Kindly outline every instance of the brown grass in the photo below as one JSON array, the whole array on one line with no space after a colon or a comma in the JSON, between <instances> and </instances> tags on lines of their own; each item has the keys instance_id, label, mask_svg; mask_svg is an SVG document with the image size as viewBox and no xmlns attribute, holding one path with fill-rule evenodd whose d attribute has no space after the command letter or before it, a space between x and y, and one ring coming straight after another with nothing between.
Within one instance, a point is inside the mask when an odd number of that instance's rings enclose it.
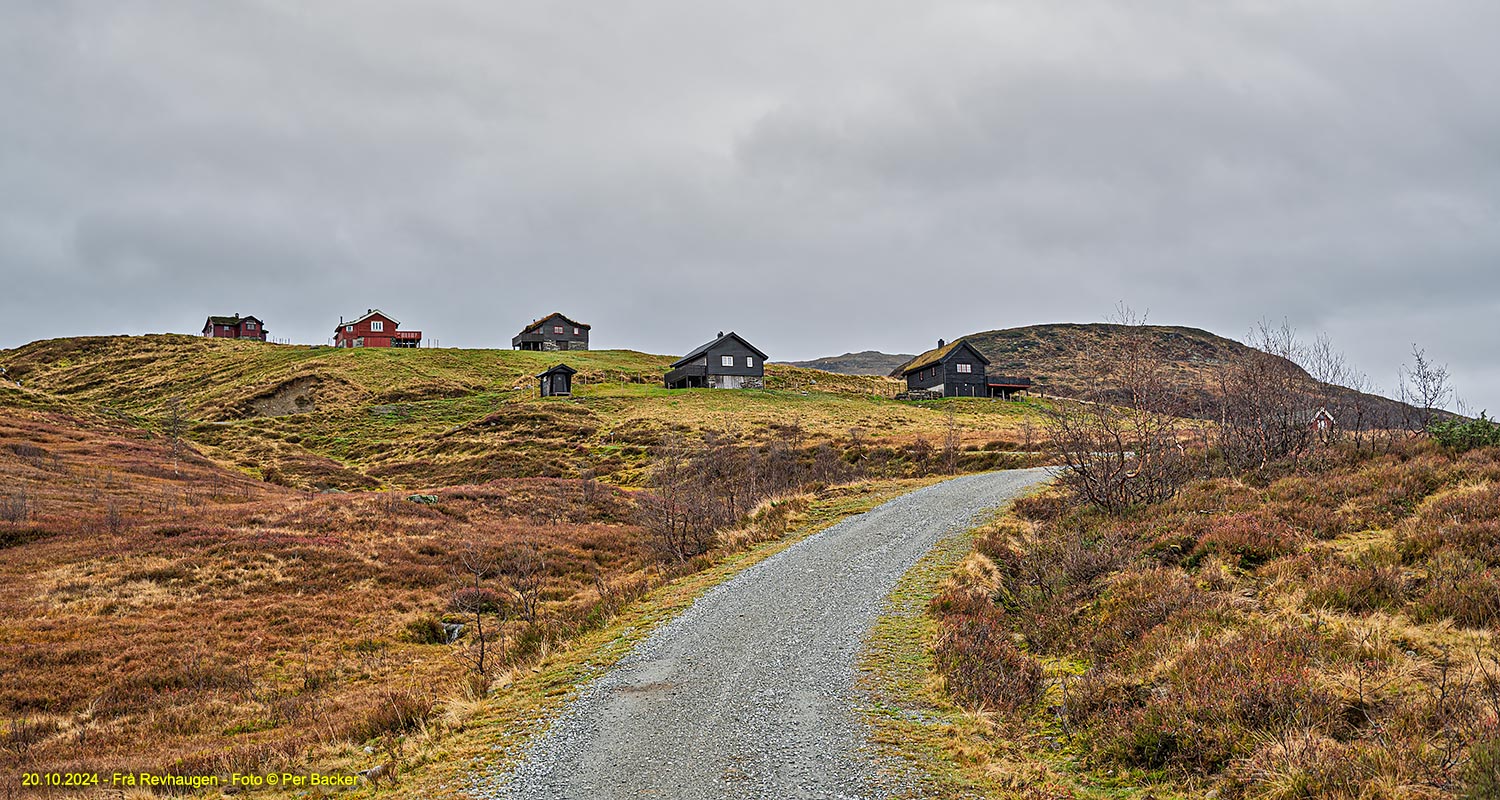
<instances>
[{"instance_id":1,"label":"brown grass","mask_svg":"<svg viewBox=\"0 0 1500 800\"><path fill-rule=\"evenodd\" d=\"M940 624L937 662L955 699L994 711L990 747L998 764L1019 749L1033 753L1025 763L1052 763L1048 749L1082 767L1077 782L1151 784L1164 793L1215 791L1223 797L1448 797L1496 782L1477 765L1490 764L1500 712L1500 650L1493 639L1500 622L1500 450L1453 457L1416 443L1376 458L1325 458L1317 469L1256 484L1224 479L1194 483L1169 503L1109 518L1051 492L1017 503L1016 513L976 537L976 557L994 566L991 580L978 580L970 563L931 607ZM1038 692L1016 687L1018 656L1044 666ZM991 652L991 674L943 653Z\"/></svg>"}]
</instances>

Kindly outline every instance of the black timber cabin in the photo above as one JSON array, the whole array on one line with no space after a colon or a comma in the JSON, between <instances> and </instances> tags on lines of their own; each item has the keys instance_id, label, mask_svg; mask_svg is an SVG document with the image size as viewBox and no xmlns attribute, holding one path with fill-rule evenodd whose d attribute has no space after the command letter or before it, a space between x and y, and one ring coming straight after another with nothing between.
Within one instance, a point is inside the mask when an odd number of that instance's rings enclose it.
<instances>
[{"instance_id":1,"label":"black timber cabin","mask_svg":"<svg viewBox=\"0 0 1500 800\"><path fill-rule=\"evenodd\" d=\"M737 334L732 331L727 333L720 332L716 339L698 347L671 365L673 369L664 376L664 386L669 389L696 388L745 389L764 389L764 363L767 356Z\"/></svg>"},{"instance_id":2,"label":"black timber cabin","mask_svg":"<svg viewBox=\"0 0 1500 800\"><path fill-rule=\"evenodd\" d=\"M558 364L546 371L537 375L541 397L562 396L571 396L571 380L576 370L564 364Z\"/></svg>"},{"instance_id":3,"label":"black timber cabin","mask_svg":"<svg viewBox=\"0 0 1500 800\"><path fill-rule=\"evenodd\" d=\"M589 350L589 341L590 325L578 322L558 313L554 313L532 322L512 339L512 349L534 351L550 351Z\"/></svg>"},{"instance_id":4,"label":"black timber cabin","mask_svg":"<svg viewBox=\"0 0 1500 800\"><path fill-rule=\"evenodd\" d=\"M991 377L987 375L988 358L965 340L946 343L940 339L937 347L918 356L902 369L902 375L907 381L908 393L915 396L948 397L998 397L1009 399L1030 387L1031 381L1025 378L1003 377Z\"/></svg>"}]
</instances>

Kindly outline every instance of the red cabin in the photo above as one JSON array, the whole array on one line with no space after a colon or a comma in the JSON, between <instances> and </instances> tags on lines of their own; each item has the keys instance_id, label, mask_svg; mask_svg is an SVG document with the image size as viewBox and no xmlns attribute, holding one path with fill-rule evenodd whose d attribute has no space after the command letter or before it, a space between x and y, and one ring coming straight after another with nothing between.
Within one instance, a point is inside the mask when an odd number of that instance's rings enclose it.
<instances>
[{"instance_id":1,"label":"red cabin","mask_svg":"<svg viewBox=\"0 0 1500 800\"><path fill-rule=\"evenodd\" d=\"M369 309L365 315L351 321L341 321L335 331L334 346L342 348L367 347L383 347L414 348L419 347L422 337L422 331L399 331L399 322L377 309Z\"/></svg>"},{"instance_id":2,"label":"red cabin","mask_svg":"<svg viewBox=\"0 0 1500 800\"><path fill-rule=\"evenodd\" d=\"M262 321L252 316L241 317L237 314L233 316L209 316L203 329L203 336L211 338L227 338L257 340L263 342L267 340L267 331Z\"/></svg>"}]
</instances>

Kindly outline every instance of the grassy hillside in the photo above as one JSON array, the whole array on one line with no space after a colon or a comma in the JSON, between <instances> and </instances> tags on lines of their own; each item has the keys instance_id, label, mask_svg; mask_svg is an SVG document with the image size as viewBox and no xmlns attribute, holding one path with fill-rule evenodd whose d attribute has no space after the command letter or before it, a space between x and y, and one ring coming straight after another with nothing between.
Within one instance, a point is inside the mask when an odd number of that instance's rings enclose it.
<instances>
[{"instance_id":1,"label":"grassy hillside","mask_svg":"<svg viewBox=\"0 0 1500 800\"><path fill-rule=\"evenodd\" d=\"M1109 360L1100 356L1117 350L1122 336L1142 329L1098 322L1094 324L1049 324L981 332L963 336L990 359L989 374L1031 377L1045 394L1064 397L1109 399L1124 397L1105 370ZM1212 407L1219 393L1218 382L1222 367L1245 359L1251 352L1248 345L1202 330L1186 326L1144 326L1152 341L1155 354L1165 365L1164 377L1184 401L1185 411ZM1384 413L1402 408L1398 402L1345 390L1334 391L1334 405L1351 405L1357 396L1363 397L1374 410L1369 418L1383 418ZM1310 391L1317 385L1310 375L1305 378ZM887 374L899 375L901 364Z\"/></svg>"},{"instance_id":2,"label":"grassy hillside","mask_svg":"<svg viewBox=\"0 0 1500 800\"><path fill-rule=\"evenodd\" d=\"M1193 483L1172 501L1114 518L1070 503L1056 493L1020 502L1017 515L982 531L973 554L931 607L938 622L935 663L956 703L988 713L955 723L954 758L972 767L969 778L1005 797L1106 797L1413 798L1492 797L1500 763L1500 521L1500 449L1453 456L1417 442L1395 455L1327 460L1318 468L1263 482L1218 479Z\"/></svg>"},{"instance_id":3,"label":"grassy hillside","mask_svg":"<svg viewBox=\"0 0 1500 800\"><path fill-rule=\"evenodd\" d=\"M427 487L514 477L574 477L587 472L622 485L640 484L647 450L669 434L728 433L747 445L795 441L806 447L831 444L840 454L866 447L902 448L920 439L941 443L952 420L967 448L1010 449L1025 438L1021 429L1035 408L986 400L912 404L889 399L902 385L879 376L847 376L784 365L768 365L765 392L667 391L658 382L673 358L626 351L557 353L442 349L390 350L271 345L183 336L54 339L0 353L0 363L37 403L69 404L160 431L177 408L186 438L214 460L289 486L320 488ZM573 399L536 399L533 375L562 360L578 369Z\"/></svg>"},{"instance_id":4,"label":"grassy hillside","mask_svg":"<svg viewBox=\"0 0 1500 800\"><path fill-rule=\"evenodd\" d=\"M801 534L918 484L891 480L769 500L690 563L665 563L634 518L632 493L582 479L521 478L440 488L415 503L402 492L306 493L261 481L197 455L191 445L133 426L128 415L92 414L13 386L0 396L0 633L0 786L17 786L22 771L170 771L182 774L221 774L295 768L357 770L373 763L362 749L389 736L404 737L408 769L426 758L416 751L460 730L491 702L470 669L473 600L486 610L495 705L530 708L541 698L513 696L503 688L551 652L604 625L655 586L718 564L737 550ZM463 564L471 552L496 568L474 592ZM443 644L444 622L471 624L457 643Z\"/></svg>"},{"instance_id":5,"label":"grassy hillside","mask_svg":"<svg viewBox=\"0 0 1500 800\"><path fill-rule=\"evenodd\" d=\"M916 356L909 354L889 354L877 351L862 351L857 353L849 353L839 356L830 356L806 361L788 362L793 366L803 367L841 374L852 375L889 375Z\"/></svg>"}]
</instances>

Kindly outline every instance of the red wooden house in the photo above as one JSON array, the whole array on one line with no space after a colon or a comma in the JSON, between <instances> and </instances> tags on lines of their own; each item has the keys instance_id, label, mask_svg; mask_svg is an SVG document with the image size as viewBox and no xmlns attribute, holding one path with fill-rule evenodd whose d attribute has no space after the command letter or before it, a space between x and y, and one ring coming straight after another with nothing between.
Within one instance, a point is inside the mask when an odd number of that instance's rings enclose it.
<instances>
[{"instance_id":1,"label":"red wooden house","mask_svg":"<svg viewBox=\"0 0 1500 800\"><path fill-rule=\"evenodd\" d=\"M203 329L203 336L211 338L229 338L267 341L267 331L262 321L252 316L241 317L237 314L233 316L209 316Z\"/></svg>"},{"instance_id":2,"label":"red wooden house","mask_svg":"<svg viewBox=\"0 0 1500 800\"><path fill-rule=\"evenodd\" d=\"M399 322L377 309L368 309L365 315L351 321L341 321L335 331L334 346L342 348L367 347L383 347L414 348L419 347L422 337L422 331L399 331Z\"/></svg>"}]
</instances>

